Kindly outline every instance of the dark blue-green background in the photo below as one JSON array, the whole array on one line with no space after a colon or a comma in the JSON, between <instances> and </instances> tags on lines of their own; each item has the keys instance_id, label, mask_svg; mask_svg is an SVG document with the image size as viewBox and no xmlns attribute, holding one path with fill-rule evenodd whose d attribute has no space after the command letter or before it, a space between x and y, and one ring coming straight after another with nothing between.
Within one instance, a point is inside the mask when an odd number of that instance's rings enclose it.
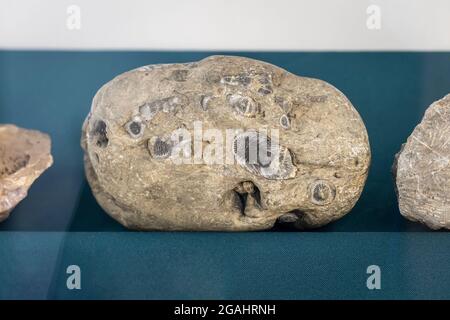
<instances>
[{"instance_id":1,"label":"dark blue-green background","mask_svg":"<svg viewBox=\"0 0 450 320\"><path fill-rule=\"evenodd\" d=\"M38 52L0 51L0 123L13 123L23 127L38 129L50 134L55 163L32 187L28 196L14 211L9 219L0 225L0 298L176 298L379 298L450 297L450 278L447 274L450 264L450 241L446 232L430 232L420 225L406 221L399 214L390 171L394 155L420 120L427 106L450 92L450 53L406 53L402 52L336 53L227 52L270 62L298 75L323 79L337 87L352 101L366 124L372 149L372 164L365 190L353 211L341 220L313 232L267 232L232 234L218 233L144 233L128 232L104 213L94 200L84 178L79 142L81 125L89 110L92 98L100 86L122 72L147 64L195 61L217 52ZM386 284L379 293L369 292L365 286L365 268L370 264L378 264L384 268ZM68 291L65 287L65 269L70 263L82 266L84 288L79 292Z\"/></svg>"}]
</instances>

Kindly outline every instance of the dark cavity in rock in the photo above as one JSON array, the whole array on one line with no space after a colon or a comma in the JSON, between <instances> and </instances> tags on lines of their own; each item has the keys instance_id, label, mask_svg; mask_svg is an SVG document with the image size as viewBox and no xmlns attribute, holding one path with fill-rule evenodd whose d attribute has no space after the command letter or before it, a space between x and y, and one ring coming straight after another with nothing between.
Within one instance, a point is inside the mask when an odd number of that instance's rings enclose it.
<instances>
[{"instance_id":1,"label":"dark cavity in rock","mask_svg":"<svg viewBox=\"0 0 450 320\"><path fill-rule=\"evenodd\" d=\"M237 203L240 210L242 214L245 214L245 210L247 206L247 203L248 197L253 197L255 200L256 205L260 208L262 207L261 202L261 193L259 189L253 182L249 181L244 181L237 185L239 186L234 188L234 191L237 197L236 198L238 199Z\"/></svg>"},{"instance_id":2,"label":"dark cavity in rock","mask_svg":"<svg viewBox=\"0 0 450 320\"><path fill-rule=\"evenodd\" d=\"M107 127L106 123L102 120L97 120L94 125L94 128L92 132L92 136L96 139L96 145L101 148L103 148L107 147L109 140L107 136Z\"/></svg>"},{"instance_id":3,"label":"dark cavity in rock","mask_svg":"<svg viewBox=\"0 0 450 320\"><path fill-rule=\"evenodd\" d=\"M134 119L126 124L126 130L131 137L134 138L138 138L142 136L144 129L142 124L140 120Z\"/></svg>"},{"instance_id":4,"label":"dark cavity in rock","mask_svg":"<svg viewBox=\"0 0 450 320\"><path fill-rule=\"evenodd\" d=\"M278 218L277 223L284 224L286 227L286 224L292 224L298 221L304 214L304 213L297 209L295 209L284 214Z\"/></svg>"},{"instance_id":5,"label":"dark cavity in rock","mask_svg":"<svg viewBox=\"0 0 450 320\"><path fill-rule=\"evenodd\" d=\"M157 159L165 159L169 157L171 153L172 149L172 145L167 142L162 140L161 138L157 137L153 142L149 140L149 148L152 156Z\"/></svg>"}]
</instances>

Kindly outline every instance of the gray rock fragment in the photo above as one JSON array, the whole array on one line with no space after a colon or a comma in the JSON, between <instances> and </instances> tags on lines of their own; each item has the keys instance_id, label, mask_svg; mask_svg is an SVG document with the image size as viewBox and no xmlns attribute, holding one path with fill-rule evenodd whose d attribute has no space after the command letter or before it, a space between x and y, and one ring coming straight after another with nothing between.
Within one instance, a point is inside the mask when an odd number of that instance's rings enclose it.
<instances>
[{"instance_id":1,"label":"gray rock fragment","mask_svg":"<svg viewBox=\"0 0 450 320\"><path fill-rule=\"evenodd\" d=\"M414 130L395 158L393 168L400 211L407 219L420 222L433 229L445 228L450 229L450 94L442 99L433 103L427 110L421 122Z\"/></svg>"}]
</instances>

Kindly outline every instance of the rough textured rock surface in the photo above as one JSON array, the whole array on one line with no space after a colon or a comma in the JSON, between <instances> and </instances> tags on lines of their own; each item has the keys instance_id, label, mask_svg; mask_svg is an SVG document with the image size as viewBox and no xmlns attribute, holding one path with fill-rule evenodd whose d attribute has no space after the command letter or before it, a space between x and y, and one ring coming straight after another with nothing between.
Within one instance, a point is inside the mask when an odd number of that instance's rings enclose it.
<instances>
[{"instance_id":1,"label":"rough textured rock surface","mask_svg":"<svg viewBox=\"0 0 450 320\"><path fill-rule=\"evenodd\" d=\"M347 98L335 88L324 81L296 76L280 68L260 61L240 57L212 56L195 63L151 65L124 73L103 86L94 97L91 110L83 125L82 146L85 151L85 169L88 181L98 202L110 215L128 228L143 230L258 230L270 228L278 221L301 229L319 227L339 218L351 210L359 197L365 183L370 162L370 149L366 129L359 115ZM183 128L193 133L194 121L202 121L203 131L210 128L226 129L235 128L243 129L245 133L237 134L232 143L236 160L234 164L176 164L172 161L171 150L179 144L192 142L188 140L172 141L168 138L174 130ZM247 139L270 143L270 138L254 131L262 129L279 129L279 166L274 166L272 162L252 164L246 163L246 156L236 151L237 146ZM205 149L215 138L203 141Z\"/></svg>"},{"instance_id":2,"label":"rough textured rock surface","mask_svg":"<svg viewBox=\"0 0 450 320\"><path fill-rule=\"evenodd\" d=\"M49 136L40 132L32 130L22 129L12 125L0 125L0 221L5 220L9 215L12 209L27 196L28 190L32 184L53 162L50 152L51 144Z\"/></svg>"},{"instance_id":3,"label":"rough textured rock surface","mask_svg":"<svg viewBox=\"0 0 450 320\"><path fill-rule=\"evenodd\" d=\"M394 162L393 171L395 179L400 211L407 219L423 223L433 229L445 228L450 229L450 94L442 99L432 104L427 110L421 122L416 128L398 153Z\"/></svg>"}]
</instances>

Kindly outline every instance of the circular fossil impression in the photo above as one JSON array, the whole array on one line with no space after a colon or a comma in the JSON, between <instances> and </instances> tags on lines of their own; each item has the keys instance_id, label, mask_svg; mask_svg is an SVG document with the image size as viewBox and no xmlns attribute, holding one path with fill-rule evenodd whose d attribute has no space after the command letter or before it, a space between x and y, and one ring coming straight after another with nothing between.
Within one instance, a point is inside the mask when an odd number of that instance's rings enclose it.
<instances>
[{"instance_id":1,"label":"circular fossil impression","mask_svg":"<svg viewBox=\"0 0 450 320\"><path fill-rule=\"evenodd\" d=\"M336 194L336 190L333 184L324 180L318 180L313 182L310 186L311 202L315 204L320 206L325 205L331 203L334 199Z\"/></svg>"},{"instance_id":2,"label":"circular fossil impression","mask_svg":"<svg viewBox=\"0 0 450 320\"><path fill-rule=\"evenodd\" d=\"M172 150L171 142L165 141L159 137L155 137L149 140L149 142L148 147L151 154L154 158L159 159L165 159L169 157L170 157Z\"/></svg>"},{"instance_id":3,"label":"circular fossil impression","mask_svg":"<svg viewBox=\"0 0 450 320\"><path fill-rule=\"evenodd\" d=\"M106 212L128 228L142 230L215 230L238 231L269 229L278 223L303 229L320 227L341 217L351 210L361 194L367 176L370 160L370 147L364 123L348 99L338 90L324 81L297 76L271 64L247 58L227 56L212 56L195 63L151 65L135 69L118 76L103 86L94 97L91 110L83 125L82 140L86 175L94 195Z\"/></svg>"}]
</instances>

